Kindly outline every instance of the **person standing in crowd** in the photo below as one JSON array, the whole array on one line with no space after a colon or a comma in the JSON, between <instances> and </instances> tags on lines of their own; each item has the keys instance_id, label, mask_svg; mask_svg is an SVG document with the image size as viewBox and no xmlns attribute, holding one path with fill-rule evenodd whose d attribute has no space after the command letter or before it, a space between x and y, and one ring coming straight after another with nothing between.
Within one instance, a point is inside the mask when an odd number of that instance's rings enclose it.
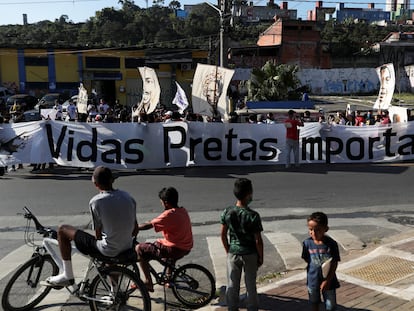
<instances>
[{"instance_id":1,"label":"person standing in crowd","mask_svg":"<svg viewBox=\"0 0 414 311\"><path fill-rule=\"evenodd\" d=\"M296 117L295 111L289 109L288 113L288 117L285 121L286 133L286 168L290 168L291 158L291 153L293 152L295 167L299 167L299 131L298 127L305 126L302 120Z\"/></svg>"},{"instance_id":2,"label":"person standing in crowd","mask_svg":"<svg viewBox=\"0 0 414 311\"><path fill-rule=\"evenodd\" d=\"M193 240L191 220L186 209L178 206L178 191L172 187L164 188L159 192L159 198L164 209L160 215L148 222L139 225L138 230L147 230L154 228L155 232L162 232L164 239L159 239L155 242L151 243L139 243L136 247L136 251L138 255L138 259L145 278L144 283L150 292L154 291L148 262L153 259L160 258L169 258L175 260L182 258L190 252L193 246Z\"/></svg>"},{"instance_id":3,"label":"person standing in crowd","mask_svg":"<svg viewBox=\"0 0 414 311\"><path fill-rule=\"evenodd\" d=\"M321 212L316 212L307 217L307 223L310 237L303 241L302 257L307 264L307 287L309 296L309 300L312 306L312 311L318 311L321 301L321 293L323 297L326 311L332 311L336 309L336 289L340 287L336 274L337 265L340 260L339 250L337 242L325 234L328 230L328 219L327 215Z\"/></svg>"},{"instance_id":4,"label":"person standing in crowd","mask_svg":"<svg viewBox=\"0 0 414 311\"><path fill-rule=\"evenodd\" d=\"M355 126L362 126L366 125L365 122L366 122L365 118L361 113L360 111L356 111L355 122Z\"/></svg>"},{"instance_id":5,"label":"person standing in crowd","mask_svg":"<svg viewBox=\"0 0 414 311\"><path fill-rule=\"evenodd\" d=\"M366 119L366 125L373 125L375 124L375 120L372 110L369 110L366 115L365 121Z\"/></svg>"},{"instance_id":6,"label":"person standing in crowd","mask_svg":"<svg viewBox=\"0 0 414 311\"><path fill-rule=\"evenodd\" d=\"M387 110L383 110L385 111L382 111L381 116L381 125L387 125L391 124L391 120L389 116L389 112Z\"/></svg>"},{"instance_id":7,"label":"person standing in crowd","mask_svg":"<svg viewBox=\"0 0 414 311\"><path fill-rule=\"evenodd\" d=\"M53 108L56 110L55 119L56 120L61 121L62 119L62 113L63 109L62 104L58 101L60 100L55 100L55 103Z\"/></svg>"},{"instance_id":8,"label":"person standing in crowd","mask_svg":"<svg viewBox=\"0 0 414 311\"><path fill-rule=\"evenodd\" d=\"M77 109L75 104L74 103L73 99L69 99L69 106L67 108L67 113L69 121L76 121L77 117Z\"/></svg>"},{"instance_id":9,"label":"person standing in crowd","mask_svg":"<svg viewBox=\"0 0 414 311\"><path fill-rule=\"evenodd\" d=\"M267 113L266 118L266 124L275 124L276 122L274 120L274 116L272 112L268 112L270 113Z\"/></svg>"},{"instance_id":10,"label":"person standing in crowd","mask_svg":"<svg viewBox=\"0 0 414 311\"><path fill-rule=\"evenodd\" d=\"M136 201L127 192L113 188L113 184L114 178L111 170L107 167L99 166L94 170L92 177L92 181L98 190L100 192L90 200L89 205L95 232L95 236L69 225L61 225L58 229L58 237L59 247L63 262L63 271L58 275L49 277L44 283L44 285L53 287L60 286L67 286L74 283L74 276L71 258L71 241L74 241L77 249L82 253L86 255L95 256L102 255L110 257L114 257L121 253L133 247L133 239L138 233L138 226L136 218Z\"/></svg>"},{"instance_id":11,"label":"person standing in crowd","mask_svg":"<svg viewBox=\"0 0 414 311\"><path fill-rule=\"evenodd\" d=\"M242 271L244 271L246 291L247 291L247 311L257 311L259 303L257 292L256 280L258 268L263 264L263 242L261 234L263 230L261 219L259 213L250 209L249 204L253 198L253 190L252 183L249 179L243 178L235 180L233 192L236 198L236 204L226 208L221 215L221 238L227 257L227 278L228 284L226 294L228 310L233 311L239 310L239 302L240 286Z\"/></svg>"},{"instance_id":12,"label":"person standing in crowd","mask_svg":"<svg viewBox=\"0 0 414 311\"><path fill-rule=\"evenodd\" d=\"M100 114L103 119L107 113L109 108L110 108L109 106L104 99L100 99L100 102L98 108L98 113Z\"/></svg>"}]
</instances>

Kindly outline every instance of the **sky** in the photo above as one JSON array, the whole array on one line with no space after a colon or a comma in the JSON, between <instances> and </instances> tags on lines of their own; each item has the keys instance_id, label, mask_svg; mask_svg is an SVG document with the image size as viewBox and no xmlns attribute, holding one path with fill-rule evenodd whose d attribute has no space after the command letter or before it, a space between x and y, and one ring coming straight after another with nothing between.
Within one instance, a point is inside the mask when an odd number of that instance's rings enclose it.
<instances>
[{"instance_id":1,"label":"sky","mask_svg":"<svg viewBox=\"0 0 414 311\"><path fill-rule=\"evenodd\" d=\"M68 19L76 23L80 22L84 22L91 17L95 16L95 12L108 7L113 7L120 10L121 6L117 0L0 0L0 10L1 14L0 21L0 25L17 24L23 24L23 14L27 14L28 23L35 23L39 21L46 20L53 21L63 15L67 15ZM288 1L288 9L297 9L299 18L306 20L306 12L314 8L316 1L310 0L298 0L294 1ZM363 0L354 0L350 2L340 0L337 2L344 2L346 7L362 7L366 8L368 2L375 2L375 7L384 9L384 2L380 2ZM204 2L206 0L179 0L182 6L186 4L196 4ZM135 4L143 8L147 6L146 0L134 0ZM325 7L336 7L336 1L323 1ZM267 0L253 0L254 5L266 5ZM282 0L275 0L274 3L281 4ZM152 5L152 0L147 0L149 6ZM170 0L165 0L165 5L169 4ZM217 0L210 0L211 3L217 3Z\"/></svg>"}]
</instances>

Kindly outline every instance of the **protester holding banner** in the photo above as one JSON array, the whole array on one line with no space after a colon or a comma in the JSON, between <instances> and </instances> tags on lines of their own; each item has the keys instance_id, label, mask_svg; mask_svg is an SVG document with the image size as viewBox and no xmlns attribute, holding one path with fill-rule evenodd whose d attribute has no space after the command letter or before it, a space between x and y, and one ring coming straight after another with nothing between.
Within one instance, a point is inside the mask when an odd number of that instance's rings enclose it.
<instances>
[{"instance_id":1,"label":"protester holding banner","mask_svg":"<svg viewBox=\"0 0 414 311\"><path fill-rule=\"evenodd\" d=\"M299 131L298 127L305 126L302 120L296 117L295 111L289 109L288 113L288 117L285 121L286 133L286 168L290 168L291 158L291 153L293 152L295 167L299 167Z\"/></svg>"}]
</instances>

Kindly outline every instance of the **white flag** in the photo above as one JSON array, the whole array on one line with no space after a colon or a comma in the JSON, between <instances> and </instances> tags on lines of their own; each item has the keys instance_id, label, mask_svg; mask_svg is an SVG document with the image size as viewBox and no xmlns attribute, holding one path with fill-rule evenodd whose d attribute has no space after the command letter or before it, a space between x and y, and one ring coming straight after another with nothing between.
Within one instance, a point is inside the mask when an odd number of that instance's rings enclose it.
<instances>
[{"instance_id":1,"label":"white flag","mask_svg":"<svg viewBox=\"0 0 414 311\"><path fill-rule=\"evenodd\" d=\"M393 64L389 63L376 68L377 73L380 81L380 89L378 97L373 107L375 109L390 109L392 99L395 87L395 73Z\"/></svg>"},{"instance_id":2,"label":"white flag","mask_svg":"<svg viewBox=\"0 0 414 311\"><path fill-rule=\"evenodd\" d=\"M180 85L176 81L177 91L173 100L172 103L178 107L179 108L179 112L182 114L184 110L188 107L189 104L185 92Z\"/></svg>"},{"instance_id":3,"label":"white flag","mask_svg":"<svg viewBox=\"0 0 414 311\"><path fill-rule=\"evenodd\" d=\"M83 85L83 83L80 83L77 101L77 109L79 113L82 113L87 114L88 95L87 91Z\"/></svg>"},{"instance_id":4,"label":"white flag","mask_svg":"<svg viewBox=\"0 0 414 311\"><path fill-rule=\"evenodd\" d=\"M210 65L197 64L197 66L193 81L192 96L192 102L193 112L203 115L212 116L216 115L225 116L228 114L227 99L226 93L234 72L234 70L224 68Z\"/></svg>"}]
</instances>

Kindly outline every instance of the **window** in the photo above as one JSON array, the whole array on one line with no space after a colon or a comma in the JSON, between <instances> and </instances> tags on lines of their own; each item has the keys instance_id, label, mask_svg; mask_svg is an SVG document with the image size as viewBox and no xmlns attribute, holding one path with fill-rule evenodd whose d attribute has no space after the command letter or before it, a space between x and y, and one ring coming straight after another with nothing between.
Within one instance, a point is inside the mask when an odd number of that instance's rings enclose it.
<instances>
[{"instance_id":1,"label":"window","mask_svg":"<svg viewBox=\"0 0 414 311\"><path fill-rule=\"evenodd\" d=\"M120 59L117 57L86 57L85 60L85 64L86 68L108 68L119 69L120 67Z\"/></svg>"}]
</instances>

